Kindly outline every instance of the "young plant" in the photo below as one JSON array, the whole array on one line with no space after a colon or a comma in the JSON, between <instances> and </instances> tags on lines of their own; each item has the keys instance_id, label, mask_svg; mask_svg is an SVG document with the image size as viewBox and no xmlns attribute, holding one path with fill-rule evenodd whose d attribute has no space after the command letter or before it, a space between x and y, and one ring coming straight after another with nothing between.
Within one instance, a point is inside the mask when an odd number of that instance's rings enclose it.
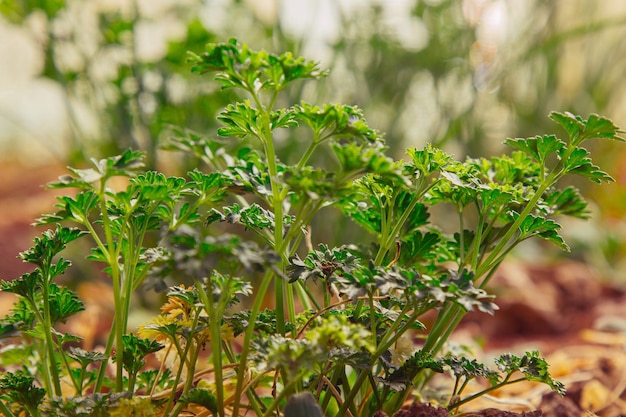
<instances>
[{"instance_id":1,"label":"young plant","mask_svg":"<svg viewBox=\"0 0 626 417\"><path fill-rule=\"evenodd\" d=\"M393 415L414 391L425 389L433 372L451 371L456 383L447 406L454 410L481 393L461 397L473 378L486 378L492 385L482 393L522 380L540 381L561 394L564 387L550 377L545 361L532 351L521 357L505 355L498 359L496 372L471 359L451 356L444 347L467 311L476 310L491 314L498 308L485 288L499 265L519 243L536 236L566 248L554 216L587 217L586 203L573 187L559 188L559 179L572 173L600 183L612 179L593 164L581 143L593 137L619 139L620 131L607 119L593 115L586 120L568 113L553 113L550 117L567 131L567 141L552 135L506 141L515 150L509 155L460 161L433 146L408 150L406 160L397 161L385 155L386 146L382 135L368 126L359 108L345 105L288 104L281 108L283 90L296 80L321 78L326 74L313 63L287 53L279 55L253 50L233 40L226 43L208 45L204 54L189 54L195 73L213 73L223 88L240 91L246 97L226 107L219 117L224 126L214 140L178 127L173 129L170 147L196 155L210 173L194 170L185 179L142 170L142 155L132 151L100 161L87 170L74 169L52 187L77 187L75 197L59 197L59 212L43 217L38 224L58 224L22 256L36 265L36 271L1 286L19 295L19 300L1 328L16 355L32 358L23 367L24 384L12 384L13 373L5 373L8 401L22 391L23 402L13 406L0 402L8 412L49 410L58 404L67 415L80 415L68 404L88 404L87 409L127 415L145 410L167 416L178 416L185 408L215 415L292 415L362 416L381 410ZM77 337L57 332L54 325L84 308L72 291L50 282L70 265L57 255L73 240L88 235L95 246L88 259L103 263L114 293L115 316L103 353L87 352L75 347ZM161 314L134 333L128 327L132 295L146 279L181 283L170 287ZM372 236L368 242L327 242L313 248L314 219L333 210L338 223L350 219ZM454 208L457 233L447 234L430 221L430 213L442 204ZM302 153L282 155L280 144L284 140L307 140ZM427 329L419 319L430 312L438 312L433 326ZM146 357L154 352L160 362L159 368L146 370ZM110 181L113 176L126 177L125 185L116 191ZM69 400L61 382L70 380L76 397ZM112 360L115 364L115 375L106 374ZM76 230L58 223L74 223Z\"/></svg>"}]
</instances>

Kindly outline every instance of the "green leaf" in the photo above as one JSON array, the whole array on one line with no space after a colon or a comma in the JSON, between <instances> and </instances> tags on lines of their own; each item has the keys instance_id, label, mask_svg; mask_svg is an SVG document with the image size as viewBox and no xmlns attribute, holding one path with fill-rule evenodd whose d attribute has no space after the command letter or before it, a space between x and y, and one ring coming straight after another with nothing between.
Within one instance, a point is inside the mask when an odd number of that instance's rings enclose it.
<instances>
[{"instance_id":1,"label":"green leaf","mask_svg":"<svg viewBox=\"0 0 626 417\"><path fill-rule=\"evenodd\" d=\"M262 141L264 137L263 130L263 121L261 118L261 114L258 110L251 107L249 99L242 102L228 105L225 110L220 113L217 119L227 127L218 128L218 134L225 137L232 136L243 138L249 135L255 136ZM292 111L285 109L281 109L276 111L272 111L269 116L269 127L272 131L277 128L285 128L297 126L297 122Z\"/></svg>"},{"instance_id":2,"label":"green leaf","mask_svg":"<svg viewBox=\"0 0 626 417\"><path fill-rule=\"evenodd\" d=\"M65 196L57 197L58 202L55 207L62 209L53 214L47 214L38 219L33 225L37 226L54 223L55 224L67 220L73 221L83 225L87 223L90 215L98 206L99 201L97 193L92 190L83 190L74 197Z\"/></svg>"},{"instance_id":3,"label":"green leaf","mask_svg":"<svg viewBox=\"0 0 626 417\"><path fill-rule=\"evenodd\" d=\"M204 280L204 285L211 296L214 303L223 303L223 305L230 306L240 302L240 297L250 296L253 292L253 286L249 283L239 278L213 271L210 276Z\"/></svg>"},{"instance_id":4,"label":"green leaf","mask_svg":"<svg viewBox=\"0 0 626 417\"><path fill-rule=\"evenodd\" d=\"M66 343L76 343L81 342L82 338L78 336L72 334L59 332L53 328L51 330L52 335L56 337L58 345L62 346Z\"/></svg>"},{"instance_id":5,"label":"green leaf","mask_svg":"<svg viewBox=\"0 0 626 417\"><path fill-rule=\"evenodd\" d=\"M279 56L263 51L255 51L250 49L247 44L239 44L234 38L225 43L211 43L206 45L205 52L200 55L192 53L188 53L188 60L193 64L191 72L205 73L216 72L216 79L222 84L223 88L241 88L248 91L257 91L264 89L278 92L291 82L300 79L325 77L326 72L320 71L316 63L294 56L289 51Z\"/></svg>"},{"instance_id":6,"label":"green leaf","mask_svg":"<svg viewBox=\"0 0 626 417\"><path fill-rule=\"evenodd\" d=\"M608 119L592 113L586 121L579 116L574 115L568 112L563 113L555 112L551 112L550 117L567 131L573 145L576 146L585 140L596 138L606 138L615 140L624 141L624 138L620 136L623 132Z\"/></svg>"},{"instance_id":7,"label":"green leaf","mask_svg":"<svg viewBox=\"0 0 626 417\"><path fill-rule=\"evenodd\" d=\"M505 207L511 204L518 204L516 197L513 193L506 191L502 188L495 188L483 189L479 192L478 196L482 202L481 211L483 214L487 214L493 208L497 209L501 207L506 206Z\"/></svg>"},{"instance_id":8,"label":"green leaf","mask_svg":"<svg viewBox=\"0 0 626 417\"><path fill-rule=\"evenodd\" d=\"M411 158L410 163L406 165L416 179L429 176L445 167L453 161L452 156L446 153L440 149L436 148L431 144L427 144L425 148L421 150L417 150L414 148L407 150L407 155Z\"/></svg>"},{"instance_id":9,"label":"green leaf","mask_svg":"<svg viewBox=\"0 0 626 417\"><path fill-rule=\"evenodd\" d=\"M504 354L494 360L501 371L510 374L517 371L522 372L527 380L539 382L546 384L554 391L561 395L565 395L565 389L563 384L552 378L548 370L548 363L540 356L538 351L527 352L521 357L511 354Z\"/></svg>"},{"instance_id":10,"label":"green leaf","mask_svg":"<svg viewBox=\"0 0 626 417\"><path fill-rule=\"evenodd\" d=\"M263 141L262 121L260 119L260 112L256 109L252 108L248 99L243 102L230 104L217 117L220 122L226 126L218 129L218 134L225 137L232 136L243 138L249 135L256 137Z\"/></svg>"},{"instance_id":11,"label":"green leaf","mask_svg":"<svg viewBox=\"0 0 626 417\"><path fill-rule=\"evenodd\" d=\"M164 346L155 341L148 339L141 339L131 333L129 334L123 335L123 351L122 360L124 369L131 374L135 374L140 371L146 362L144 358L149 354L156 352L162 349Z\"/></svg>"},{"instance_id":12,"label":"green leaf","mask_svg":"<svg viewBox=\"0 0 626 417\"><path fill-rule=\"evenodd\" d=\"M327 104L323 106L317 106L303 102L293 107L293 114L296 119L303 122L311 128L320 138L320 142L328 138L333 137L340 139L344 138L353 141L357 139L361 141L373 143L378 142L382 142L382 135L377 131L369 127L364 117L361 109L356 106L352 106L337 104Z\"/></svg>"},{"instance_id":13,"label":"green leaf","mask_svg":"<svg viewBox=\"0 0 626 417\"><path fill-rule=\"evenodd\" d=\"M592 113L588 118L585 124L585 129L584 133L585 139L598 138L605 138L623 141L626 140L618 134L625 133L619 129L612 121L607 118L602 117Z\"/></svg>"},{"instance_id":14,"label":"green leaf","mask_svg":"<svg viewBox=\"0 0 626 417\"><path fill-rule=\"evenodd\" d=\"M43 388L36 387L34 384L34 378L21 370L14 373L10 372L5 373L0 379L0 387L9 401L23 405L31 409L36 409L44 400L46 392Z\"/></svg>"},{"instance_id":15,"label":"green leaf","mask_svg":"<svg viewBox=\"0 0 626 417\"><path fill-rule=\"evenodd\" d=\"M205 408L210 411L213 415L217 415L218 411L217 400L216 398L209 390L201 388L192 388L181 396L179 400L182 403L187 404L191 403L199 405Z\"/></svg>"},{"instance_id":16,"label":"green leaf","mask_svg":"<svg viewBox=\"0 0 626 417\"><path fill-rule=\"evenodd\" d=\"M424 232L416 231L403 241L402 242L399 261L401 265L413 265L434 259L437 255L435 248L443 240L440 234L433 231Z\"/></svg>"},{"instance_id":17,"label":"green leaf","mask_svg":"<svg viewBox=\"0 0 626 417\"><path fill-rule=\"evenodd\" d=\"M537 136L532 138L520 139L522 138L514 139L506 139L505 144L523 152L530 156L538 162L543 165L549 155L559 152L566 148L567 144L553 135L545 135L543 136Z\"/></svg>"},{"instance_id":18,"label":"green leaf","mask_svg":"<svg viewBox=\"0 0 626 417\"><path fill-rule=\"evenodd\" d=\"M259 312L254 323L255 332L259 332L264 337L276 334L278 330L277 331L276 311L272 309L266 309ZM247 310L242 310L225 317L224 320L233 330L235 337L244 332L246 328L250 325L249 318L251 313ZM296 330L295 324L288 322L284 324L286 332L291 332Z\"/></svg>"},{"instance_id":19,"label":"green leaf","mask_svg":"<svg viewBox=\"0 0 626 417\"><path fill-rule=\"evenodd\" d=\"M331 248L324 244L320 244L317 250L310 251L303 261L297 254L290 259L291 264L287 266L287 271L291 283L299 280L307 281L310 277L314 281L321 279L328 280L334 273L348 273L355 269L359 264L359 259L351 253L350 248L346 246Z\"/></svg>"},{"instance_id":20,"label":"green leaf","mask_svg":"<svg viewBox=\"0 0 626 417\"><path fill-rule=\"evenodd\" d=\"M19 278L9 281L2 281L0 284L0 289L5 292L13 293L32 301L35 300L35 295L40 290L43 280L40 270L35 271L30 273L24 274Z\"/></svg>"},{"instance_id":21,"label":"green leaf","mask_svg":"<svg viewBox=\"0 0 626 417\"><path fill-rule=\"evenodd\" d=\"M386 148L381 145L375 144L359 144L351 142L346 143L332 142L331 148L340 163L341 173L347 178L354 179L361 175L368 173L378 175L384 177L401 179L400 165L392 159L384 154Z\"/></svg>"},{"instance_id":22,"label":"green leaf","mask_svg":"<svg viewBox=\"0 0 626 417\"><path fill-rule=\"evenodd\" d=\"M578 138L580 134L585 128L585 124L583 120L578 116L576 116L569 112L562 113L558 112L551 112L549 117L563 127L566 131L571 139Z\"/></svg>"},{"instance_id":23,"label":"green leaf","mask_svg":"<svg viewBox=\"0 0 626 417\"><path fill-rule=\"evenodd\" d=\"M73 315L85 309L84 305L82 302L74 292L64 287L60 287L55 284L50 284L48 287L48 292L50 308L50 314L52 323L64 322Z\"/></svg>"},{"instance_id":24,"label":"green leaf","mask_svg":"<svg viewBox=\"0 0 626 417\"><path fill-rule=\"evenodd\" d=\"M35 245L29 249L19 254L19 258L26 262L34 264L43 269L47 265L51 263L53 257L63 250L67 244L87 233L75 228L68 228L57 224L56 229L50 229L44 232L41 236L34 239ZM60 265L56 267L61 273L69 265L63 265L64 261L60 261ZM47 270L43 272L51 272Z\"/></svg>"},{"instance_id":25,"label":"green leaf","mask_svg":"<svg viewBox=\"0 0 626 417\"><path fill-rule=\"evenodd\" d=\"M107 360L107 356L100 352L89 351L73 346L71 346L68 351L67 355L72 358L79 362L82 368L86 368L89 364L93 363L100 362Z\"/></svg>"},{"instance_id":26,"label":"green leaf","mask_svg":"<svg viewBox=\"0 0 626 417\"><path fill-rule=\"evenodd\" d=\"M536 236L549 241L555 244L565 251L569 251L570 249L558 232L561 228L561 226L553 220L535 216L529 214L523 221L520 227L522 234L522 239L524 239ZM517 214L514 214L514 218L517 218Z\"/></svg>"},{"instance_id":27,"label":"green leaf","mask_svg":"<svg viewBox=\"0 0 626 417\"><path fill-rule=\"evenodd\" d=\"M187 184L184 178L178 177L167 177L161 173L153 171L149 171L139 175L129 181L132 186L129 189L131 194L138 194L143 201L156 202L178 201L181 197L181 193L184 191Z\"/></svg>"},{"instance_id":28,"label":"green leaf","mask_svg":"<svg viewBox=\"0 0 626 417\"><path fill-rule=\"evenodd\" d=\"M32 298L19 297L17 301L13 305L8 315L2 320L14 326L18 331L26 331L33 327L36 317L34 311L33 300L36 298L34 293Z\"/></svg>"},{"instance_id":29,"label":"green leaf","mask_svg":"<svg viewBox=\"0 0 626 417\"><path fill-rule=\"evenodd\" d=\"M572 173L586 177L597 183L606 182L613 182L614 180L611 176L592 163L589 152L585 149L577 146L571 153L567 159L563 163L563 171L565 174Z\"/></svg>"},{"instance_id":30,"label":"green leaf","mask_svg":"<svg viewBox=\"0 0 626 417\"><path fill-rule=\"evenodd\" d=\"M385 378L380 381L397 392L403 390L412 383L413 380L422 370L429 369L435 372L442 373L444 370L441 362L433 359L430 353L422 350L418 350L398 368Z\"/></svg>"},{"instance_id":31,"label":"green leaf","mask_svg":"<svg viewBox=\"0 0 626 417\"><path fill-rule=\"evenodd\" d=\"M274 213L266 209L255 203L242 209L236 202L231 206L223 207L223 214L214 209L211 210L207 219L207 224L218 220L227 222L233 224L241 224L247 229L268 229L273 230L274 226ZM285 215L283 218L283 225L292 225L295 216Z\"/></svg>"},{"instance_id":32,"label":"green leaf","mask_svg":"<svg viewBox=\"0 0 626 417\"><path fill-rule=\"evenodd\" d=\"M86 169L67 168L73 175L67 175L61 176L57 182L48 183L48 188L77 188L85 190L91 190L95 189L93 183L102 181L106 182L109 178L117 176L125 176L129 177L134 176L137 171L144 167L144 153L135 151L129 149L120 155L115 156L99 160L91 159L92 168Z\"/></svg>"},{"instance_id":33,"label":"green leaf","mask_svg":"<svg viewBox=\"0 0 626 417\"><path fill-rule=\"evenodd\" d=\"M562 190L557 190L549 194L545 199L545 203L549 208L549 214L560 214L584 219L588 219L590 217L590 213L587 207L587 203L576 188L572 187L569 187Z\"/></svg>"},{"instance_id":34,"label":"green leaf","mask_svg":"<svg viewBox=\"0 0 626 417\"><path fill-rule=\"evenodd\" d=\"M259 153L248 148L244 148L239 151L237 160L230 164L225 174L232 182L236 189L232 192L239 194L243 191L255 193L261 196L267 201L268 196L272 195L271 188L271 182L269 176L267 164L263 159ZM279 172L283 170L283 166L278 163L278 168Z\"/></svg>"}]
</instances>

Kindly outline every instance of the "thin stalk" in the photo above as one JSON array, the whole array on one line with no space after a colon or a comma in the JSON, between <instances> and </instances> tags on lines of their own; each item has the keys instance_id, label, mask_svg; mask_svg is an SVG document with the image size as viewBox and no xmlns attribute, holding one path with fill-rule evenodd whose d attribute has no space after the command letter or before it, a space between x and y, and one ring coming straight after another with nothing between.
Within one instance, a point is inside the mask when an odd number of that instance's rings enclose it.
<instances>
[{"instance_id":1,"label":"thin stalk","mask_svg":"<svg viewBox=\"0 0 626 417\"><path fill-rule=\"evenodd\" d=\"M313 133L313 139L311 143L308 147L305 152L300 159L296 166L297 168L301 168L305 166L305 165L308 161L319 144L319 132L315 131Z\"/></svg>"},{"instance_id":2,"label":"thin stalk","mask_svg":"<svg viewBox=\"0 0 626 417\"><path fill-rule=\"evenodd\" d=\"M0 401L0 411L4 416L9 417L16 417L4 403L3 401Z\"/></svg>"},{"instance_id":3,"label":"thin stalk","mask_svg":"<svg viewBox=\"0 0 626 417\"><path fill-rule=\"evenodd\" d=\"M457 327L467 312L461 307L455 304L454 304L452 309L450 309L454 311L449 321L446 329L438 339L433 349L433 353L439 352L443 347L443 346Z\"/></svg>"},{"instance_id":4,"label":"thin stalk","mask_svg":"<svg viewBox=\"0 0 626 417\"><path fill-rule=\"evenodd\" d=\"M341 384L344 392L349 392L354 388L350 388L349 381L346 371L346 366L339 367L342 371ZM348 405L347 403L346 416L350 415L357 416L359 415L356 405L352 400ZM368 370L363 372L368 378L372 378L371 372L372 371ZM339 405L343 407L343 404Z\"/></svg>"},{"instance_id":5,"label":"thin stalk","mask_svg":"<svg viewBox=\"0 0 626 417\"><path fill-rule=\"evenodd\" d=\"M100 183L100 188L98 193L102 224L105 236L106 247L105 247L109 263L113 288L115 314L114 315L114 332L116 352L116 392L121 392L123 385L123 341L122 337L124 333L123 317L119 317L123 314L123 303L121 291L122 285L118 260L119 252L121 249L121 242L118 242L117 248L114 240L106 204L106 178L103 178ZM107 360L102 364L105 368Z\"/></svg>"},{"instance_id":6,"label":"thin stalk","mask_svg":"<svg viewBox=\"0 0 626 417\"><path fill-rule=\"evenodd\" d=\"M459 407L464 404L482 396L487 393L507 385L527 380L525 378L521 378L513 380L509 380L511 375L508 375L501 383L485 389L481 391L456 402L448 405L447 407L448 411L452 410Z\"/></svg>"},{"instance_id":7,"label":"thin stalk","mask_svg":"<svg viewBox=\"0 0 626 417\"><path fill-rule=\"evenodd\" d=\"M283 248L283 231L284 227L283 222L283 207L281 195L281 188L277 180L278 172L276 160L276 155L270 121L270 112L278 92L274 92L272 99L268 108L264 107L255 91L251 87L250 91L261 115L262 121L262 130L260 138L265 150L272 192L272 198L271 203L274 214L274 250ZM277 328L279 334L285 335L285 321L283 281L280 278L274 281ZM284 265L284 258L283 253L279 253L281 260L279 268L282 270ZM290 321L296 318L290 317Z\"/></svg>"},{"instance_id":8,"label":"thin stalk","mask_svg":"<svg viewBox=\"0 0 626 417\"><path fill-rule=\"evenodd\" d=\"M310 310L314 308L318 310L321 308L317 301L313 295L303 282L295 282L297 293L298 291L298 296L302 303L305 310Z\"/></svg>"},{"instance_id":9,"label":"thin stalk","mask_svg":"<svg viewBox=\"0 0 626 417\"><path fill-rule=\"evenodd\" d=\"M94 388L94 392L100 392L104 379L108 365L108 359L102 362L99 369L97 379ZM112 324L105 348L104 353L108 358L110 354L114 340L113 335L117 334L116 329L117 324L116 324L115 319Z\"/></svg>"},{"instance_id":10,"label":"thin stalk","mask_svg":"<svg viewBox=\"0 0 626 417\"><path fill-rule=\"evenodd\" d=\"M43 361L43 366L41 366L41 370L43 378L43 384L47 394L50 396L54 395L53 391L51 375L50 376L51 367L47 366L47 357L49 353L47 351L52 342L48 343L46 340L46 343L34 343L37 350ZM46 321L37 307L37 306L33 299L28 298L31 305L31 309L34 313L38 321L43 325ZM47 288L44 288L43 291L47 292ZM48 298L44 295L44 300Z\"/></svg>"},{"instance_id":11,"label":"thin stalk","mask_svg":"<svg viewBox=\"0 0 626 417\"><path fill-rule=\"evenodd\" d=\"M483 233L487 234L488 230L483 231L483 220L484 218L479 209L479 211L476 232L473 240L471 246L469 253L467 254L467 258L470 258L469 263L470 268L473 272L477 268L479 256L480 256L480 248L482 244ZM460 265L460 268L468 264L468 261L463 259L463 257L461 257L463 264L464 265ZM463 236L463 233L460 234Z\"/></svg>"},{"instance_id":12,"label":"thin stalk","mask_svg":"<svg viewBox=\"0 0 626 417\"><path fill-rule=\"evenodd\" d=\"M55 358L55 353L54 344L51 331L52 327L48 286L50 278L48 270L44 272L42 269L42 274L44 274L44 285L42 285L43 311L43 324L47 350L46 354L47 362L46 366L49 368L55 395L58 396L62 395L59 375Z\"/></svg>"},{"instance_id":13,"label":"thin stalk","mask_svg":"<svg viewBox=\"0 0 626 417\"><path fill-rule=\"evenodd\" d=\"M222 366L222 342L220 324L222 319L221 312L216 312L214 305L209 299L208 295L202 286L200 282L196 282L196 287L204 308L209 315L211 340L210 340L212 352L211 359L214 369L217 405L218 413L220 417L224 417L224 390ZM209 276L209 289L212 286Z\"/></svg>"},{"instance_id":14,"label":"thin stalk","mask_svg":"<svg viewBox=\"0 0 626 417\"><path fill-rule=\"evenodd\" d=\"M457 208L459 219L459 228L460 232L459 237L459 256L458 267L460 271L463 267L465 254L464 221L463 212L462 208ZM475 240L478 240L479 238L478 234L480 233L480 229L481 221L478 222L479 227L477 229Z\"/></svg>"},{"instance_id":15,"label":"thin stalk","mask_svg":"<svg viewBox=\"0 0 626 417\"><path fill-rule=\"evenodd\" d=\"M411 215L413 210L419 202L419 201L424 192L421 191L415 195L408 208L404 211L399 219L395 223L392 228L390 233L382 235L381 246L374 261L376 265L381 265L385 255L391 248L398 237L403 226ZM393 204L389 207L393 212ZM395 196L394 198L394 204L395 202Z\"/></svg>"},{"instance_id":16,"label":"thin stalk","mask_svg":"<svg viewBox=\"0 0 626 417\"><path fill-rule=\"evenodd\" d=\"M195 340L192 336L186 342L185 348L183 352L174 337L172 340L175 341L175 346L181 360L175 380L174 386L177 386L182 376L182 372L185 366L187 367L187 376L182 393L188 392L193 387L195 366L199 352L199 349L194 348ZM177 416L185 405L186 404L177 403L173 410L172 408L173 402L178 390L172 390L170 395L163 415ZM196 330L199 316L197 313L190 328L195 329ZM179 410L175 413L173 412L177 409Z\"/></svg>"},{"instance_id":17,"label":"thin stalk","mask_svg":"<svg viewBox=\"0 0 626 417\"><path fill-rule=\"evenodd\" d=\"M190 357L188 362L186 361L188 370L187 374L187 378L182 392L184 394L188 392L193 388L194 380L193 376L199 353L199 349L193 348L191 351ZM187 404L179 401L173 408L168 416L174 417L178 416ZM192 340L187 342L190 345L194 345L194 341L192 337ZM164 415L168 415L165 412Z\"/></svg>"},{"instance_id":18,"label":"thin stalk","mask_svg":"<svg viewBox=\"0 0 626 417\"><path fill-rule=\"evenodd\" d=\"M375 312L374 299L373 294L370 294L368 298L370 310L370 329L372 341L372 344L376 349L377 345L377 325L375 316Z\"/></svg>"},{"instance_id":19,"label":"thin stalk","mask_svg":"<svg viewBox=\"0 0 626 417\"><path fill-rule=\"evenodd\" d=\"M275 275L275 271L268 269L255 296L253 306L250 312L249 321L250 325L245 330L237 372L237 379L234 397L234 406L232 415L237 417L243 393L244 374L247 367L247 362L250 345L254 331L254 324L259 313L265 295Z\"/></svg>"},{"instance_id":20,"label":"thin stalk","mask_svg":"<svg viewBox=\"0 0 626 417\"><path fill-rule=\"evenodd\" d=\"M25 407L32 417L39 417L40 415L38 408L39 407L33 407L33 406L29 404L25 404L24 403Z\"/></svg>"}]
</instances>

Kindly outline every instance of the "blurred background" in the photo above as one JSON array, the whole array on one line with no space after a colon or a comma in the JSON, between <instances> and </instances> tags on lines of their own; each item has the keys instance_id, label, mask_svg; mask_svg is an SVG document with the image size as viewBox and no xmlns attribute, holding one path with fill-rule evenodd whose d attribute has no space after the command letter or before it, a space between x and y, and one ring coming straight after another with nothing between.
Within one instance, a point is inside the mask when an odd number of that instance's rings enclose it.
<instances>
[{"instance_id":1,"label":"blurred background","mask_svg":"<svg viewBox=\"0 0 626 417\"><path fill-rule=\"evenodd\" d=\"M235 37L255 48L280 53L290 50L331 70L329 77L321 82L301 83L289 91L289 105L304 100L317 104L339 102L361 106L370 126L386 133L391 155L401 159L405 148L433 143L460 158L486 156L505 151L500 143L506 138L559 132L546 116L552 111L569 111L584 117L597 112L626 129L626 2L620 0L147 0L0 0L0 279L13 279L26 269L14 256L28 247L37 231L29 226L35 217L52 209L55 194L40 187L65 172L64 166L83 166L88 159L110 156L130 147L146 151L149 167L177 174L191 167L158 149L166 138L167 126L174 124L214 135L218 111L234 98L209 78L190 74L185 51L201 52L205 44ZM623 144L597 143L594 162L609 171L617 183L597 188L580 183L594 213L591 221L564 224L565 237L574 249L568 256L588 262L603 278L626 284L626 222L626 148ZM284 141L282 152L298 152L298 141ZM532 258L545 247L530 247L518 256Z\"/></svg>"}]
</instances>

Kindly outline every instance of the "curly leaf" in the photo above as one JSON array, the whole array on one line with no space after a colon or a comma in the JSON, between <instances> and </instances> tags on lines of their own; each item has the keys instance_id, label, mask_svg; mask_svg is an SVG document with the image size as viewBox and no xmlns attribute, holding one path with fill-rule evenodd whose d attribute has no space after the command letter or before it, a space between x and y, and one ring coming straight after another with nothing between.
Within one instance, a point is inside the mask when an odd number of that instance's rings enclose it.
<instances>
[{"instance_id":1,"label":"curly leaf","mask_svg":"<svg viewBox=\"0 0 626 417\"><path fill-rule=\"evenodd\" d=\"M21 370L16 371L15 373L7 372L0 378L0 388L9 401L17 403L29 407L29 409L36 409L44 400L46 392L43 388L36 387L34 383L35 378L27 374Z\"/></svg>"},{"instance_id":2,"label":"curly leaf","mask_svg":"<svg viewBox=\"0 0 626 417\"><path fill-rule=\"evenodd\" d=\"M185 404L193 403L201 406L205 408L210 411L213 415L217 415L218 411L217 400L215 396L208 390L203 388L192 388L187 392L180 397L179 401Z\"/></svg>"},{"instance_id":3,"label":"curly leaf","mask_svg":"<svg viewBox=\"0 0 626 417\"><path fill-rule=\"evenodd\" d=\"M92 168L86 169L82 169L68 168L73 175L67 175L61 176L57 182L48 183L48 188L67 188L69 187L87 190L94 189L93 183L100 181L105 182L110 178L116 176L125 176L130 177L135 175L140 169L144 167L144 155L142 152L134 151L130 149L119 155L99 160L91 159Z\"/></svg>"},{"instance_id":4,"label":"curly leaf","mask_svg":"<svg viewBox=\"0 0 626 417\"><path fill-rule=\"evenodd\" d=\"M580 194L574 187L569 187L562 190L558 190L551 193L545 198L545 203L549 208L549 214L560 214L585 219L589 219L590 213L587 207L587 203Z\"/></svg>"},{"instance_id":5,"label":"curly leaf","mask_svg":"<svg viewBox=\"0 0 626 417\"><path fill-rule=\"evenodd\" d=\"M622 133L618 127L614 125L612 121L608 119L592 113L586 121L580 117L568 112L563 113L557 112L552 112L549 117L563 127L568 134L574 146L576 146L585 140L596 138L605 138L623 141L625 139L618 135Z\"/></svg>"},{"instance_id":6,"label":"curly leaf","mask_svg":"<svg viewBox=\"0 0 626 417\"><path fill-rule=\"evenodd\" d=\"M505 144L523 152L527 154L540 163L544 164L547 157L552 154L561 151L566 147L566 143L559 139L553 135L546 135L542 136L538 136L531 138L506 139Z\"/></svg>"},{"instance_id":7,"label":"curly leaf","mask_svg":"<svg viewBox=\"0 0 626 417\"><path fill-rule=\"evenodd\" d=\"M548 385L554 391L561 395L565 395L565 389L562 383L553 379L548 370L548 363L540 356L538 351L527 352L521 357L511 354L503 354L495 360L496 364L500 371L511 374L517 371L522 372L527 380L540 382Z\"/></svg>"},{"instance_id":8,"label":"curly leaf","mask_svg":"<svg viewBox=\"0 0 626 417\"><path fill-rule=\"evenodd\" d=\"M549 241L555 244L565 251L569 251L570 249L558 232L561 228L561 226L553 220L531 215L528 215L524 220L520 226L520 229L522 233L522 239L524 239L536 236ZM513 216L517 219L517 213Z\"/></svg>"},{"instance_id":9,"label":"curly leaf","mask_svg":"<svg viewBox=\"0 0 626 417\"><path fill-rule=\"evenodd\" d=\"M74 292L64 287L60 287L55 284L49 284L49 294L50 312L52 323L65 322L68 318L77 313L84 310L85 308L83 303Z\"/></svg>"}]
</instances>

